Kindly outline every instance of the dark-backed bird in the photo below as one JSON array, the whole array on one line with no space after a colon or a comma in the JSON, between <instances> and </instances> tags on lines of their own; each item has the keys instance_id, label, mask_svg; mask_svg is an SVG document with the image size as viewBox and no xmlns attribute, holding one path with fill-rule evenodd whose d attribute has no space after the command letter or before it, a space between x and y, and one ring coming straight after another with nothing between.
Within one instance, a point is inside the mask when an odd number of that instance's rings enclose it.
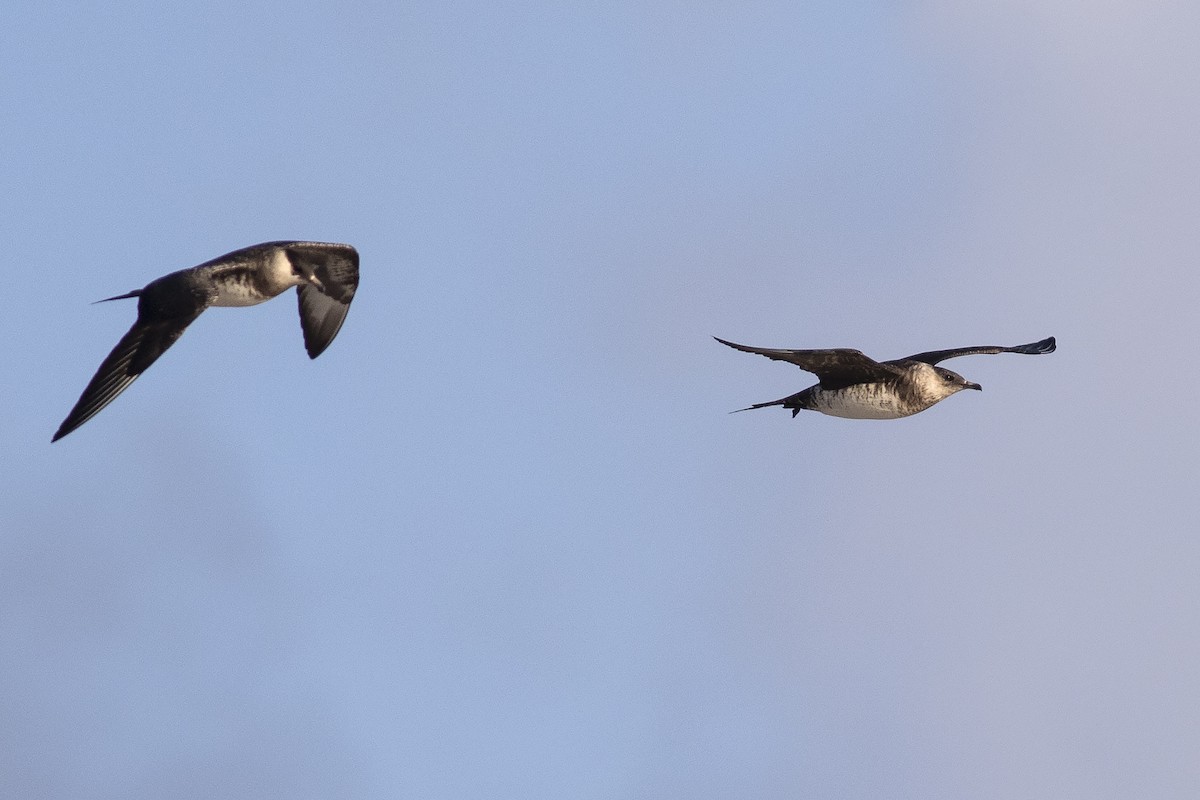
<instances>
[{"instance_id":1,"label":"dark-backed bird","mask_svg":"<svg viewBox=\"0 0 1200 800\"><path fill-rule=\"evenodd\" d=\"M329 346L343 324L359 282L359 256L354 247L344 244L297 241L274 241L239 249L194 267L174 272L150 282L144 288L98 302L134 298L138 300L138 319L103 362L51 440L58 441L100 412L134 381L179 338L189 325L209 306L251 306L268 300L293 287L297 287L300 321L309 358L316 358Z\"/></svg>"},{"instance_id":2,"label":"dark-backed bird","mask_svg":"<svg viewBox=\"0 0 1200 800\"><path fill-rule=\"evenodd\" d=\"M1054 337L1015 347L987 346L967 347L925 352L890 361L877 362L856 349L774 349L750 347L714 337L718 342L738 350L793 364L818 376L819 383L782 399L752 405L739 411L775 406L791 410L794 418L801 410L812 410L833 416L856 419L895 419L915 414L964 389L981 390L981 385L968 381L953 371L937 366L941 361L961 356L979 354L1015 353L1033 355L1051 353L1057 348Z\"/></svg>"}]
</instances>

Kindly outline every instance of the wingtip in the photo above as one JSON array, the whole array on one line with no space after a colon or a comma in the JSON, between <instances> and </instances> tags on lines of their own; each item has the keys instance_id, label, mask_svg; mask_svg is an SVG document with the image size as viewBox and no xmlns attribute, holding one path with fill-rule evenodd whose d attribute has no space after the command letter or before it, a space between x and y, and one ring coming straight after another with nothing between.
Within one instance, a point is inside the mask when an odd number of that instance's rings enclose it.
<instances>
[{"instance_id":1,"label":"wingtip","mask_svg":"<svg viewBox=\"0 0 1200 800\"><path fill-rule=\"evenodd\" d=\"M1025 346L1022 350L1027 353L1032 354L1048 354L1056 351L1056 338L1052 336Z\"/></svg>"},{"instance_id":2,"label":"wingtip","mask_svg":"<svg viewBox=\"0 0 1200 800\"><path fill-rule=\"evenodd\" d=\"M51 444L55 443L77 429L82 423L69 425L67 420L64 420L51 439Z\"/></svg>"},{"instance_id":3,"label":"wingtip","mask_svg":"<svg viewBox=\"0 0 1200 800\"><path fill-rule=\"evenodd\" d=\"M332 343L334 337L325 338L305 331L304 340L304 344L305 350L310 360L314 360L324 352Z\"/></svg>"},{"instance_id":4,"label":"wingtip","mask_svg":"<svg viewBox=\"0 0 1200 800\"><path fill-rule=\"evenodd\" d=\"M1054 353L1056 349L1056 338L1052 336L1035 342L1007 349L1008 352L1014 352L1022 354L1029 354L1033 355Z\"/></svg>"},{"instance_id":5,"label":"wingtip","mask_svg":"<svg viewBox=\"0 0 1200 800\"><path fill-rule=\"evenodd\" d=\"M304 343L306 352L311 361L315 359L326 351L332 343L334 337L323 339L319 337L307 338Z\"/></svg>"}]
</instances>

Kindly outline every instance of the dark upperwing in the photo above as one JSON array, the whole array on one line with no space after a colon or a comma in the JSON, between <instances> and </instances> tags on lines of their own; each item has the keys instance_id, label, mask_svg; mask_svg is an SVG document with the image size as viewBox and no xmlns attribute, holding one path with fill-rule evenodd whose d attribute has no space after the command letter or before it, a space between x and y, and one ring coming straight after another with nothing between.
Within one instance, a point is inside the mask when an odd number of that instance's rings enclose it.
<instances>
[{"instance_id":1,"label":"dark upperwing","mask_svg":"<svg viewBox=\"0 0 1200 800\"><path fill-rule=\"evenodd\" d=\"M877 362L856 349L817 349L813 350L756 348L738 344L715 337L718 342L740 351L761 355L771 359L790 363L816 375L822 386L828 389L835 389L862 383L871 383L893 380L903 373L895 364Z\"/></svg>"},{"instance_id":2,"label":"dark upperwing","mask_svg":"<svg viewBox=\"0 0 1200 800\"><path fill-rule=\"evenodd\" d=\"M986 346L969 347L932 351L917 354L888 363L895 363L903 361L916 361L935 365L941 361L965 355L982 354L1014 353L1035 355L1053 353L1056 348L1056 342L1053 336L1036 342L1012 347Z\"/></svg>"}]
</instances>

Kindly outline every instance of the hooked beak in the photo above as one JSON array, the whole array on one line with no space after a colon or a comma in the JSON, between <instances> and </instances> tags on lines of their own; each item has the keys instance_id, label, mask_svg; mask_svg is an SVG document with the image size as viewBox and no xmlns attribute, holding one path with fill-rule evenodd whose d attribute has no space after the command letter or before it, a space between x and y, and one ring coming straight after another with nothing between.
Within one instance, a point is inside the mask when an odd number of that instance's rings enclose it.
<instances>
[{"instance_id":1,"label":"hooked beak","mask_svg":"<svg viewBox=\"0 0 1200 800\"><path fill-rule=\"evenodd\" d=\"M982 390L982 386L976 383L966 382L963 387L967 389Z\"/></svg>"}]
</instances>

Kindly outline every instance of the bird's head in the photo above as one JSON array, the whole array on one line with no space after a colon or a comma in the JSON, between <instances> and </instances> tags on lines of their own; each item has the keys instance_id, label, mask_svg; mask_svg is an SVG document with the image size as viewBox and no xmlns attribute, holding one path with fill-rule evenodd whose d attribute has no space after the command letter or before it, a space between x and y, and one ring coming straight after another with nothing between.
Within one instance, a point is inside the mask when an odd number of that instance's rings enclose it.
<instances>
[{"instance_id":1,"label":"bird's head","mask_svg":"<svg viewBox=\"0 0 1200 800\"><path fill-rule=\"evenodd\" d=\"M947 369L940 367L934 367L934 369L943 382L944 386L952 393L966 389L981 390L981 385L968 381L959 374Z\"/></svg>"},{"instance_id":2,"label":"bird's head","mask_svg":"<svg viewBox=\"0 0 1200 800\"><path fill-rule=\"evenodd\" d=\"M316 269L321 265L315 260L302 251L294 248L287 251L287 257L293 276L300 285L308 284L324 292L326 287L316 273Z\"/></svg>"}]
</instances>

